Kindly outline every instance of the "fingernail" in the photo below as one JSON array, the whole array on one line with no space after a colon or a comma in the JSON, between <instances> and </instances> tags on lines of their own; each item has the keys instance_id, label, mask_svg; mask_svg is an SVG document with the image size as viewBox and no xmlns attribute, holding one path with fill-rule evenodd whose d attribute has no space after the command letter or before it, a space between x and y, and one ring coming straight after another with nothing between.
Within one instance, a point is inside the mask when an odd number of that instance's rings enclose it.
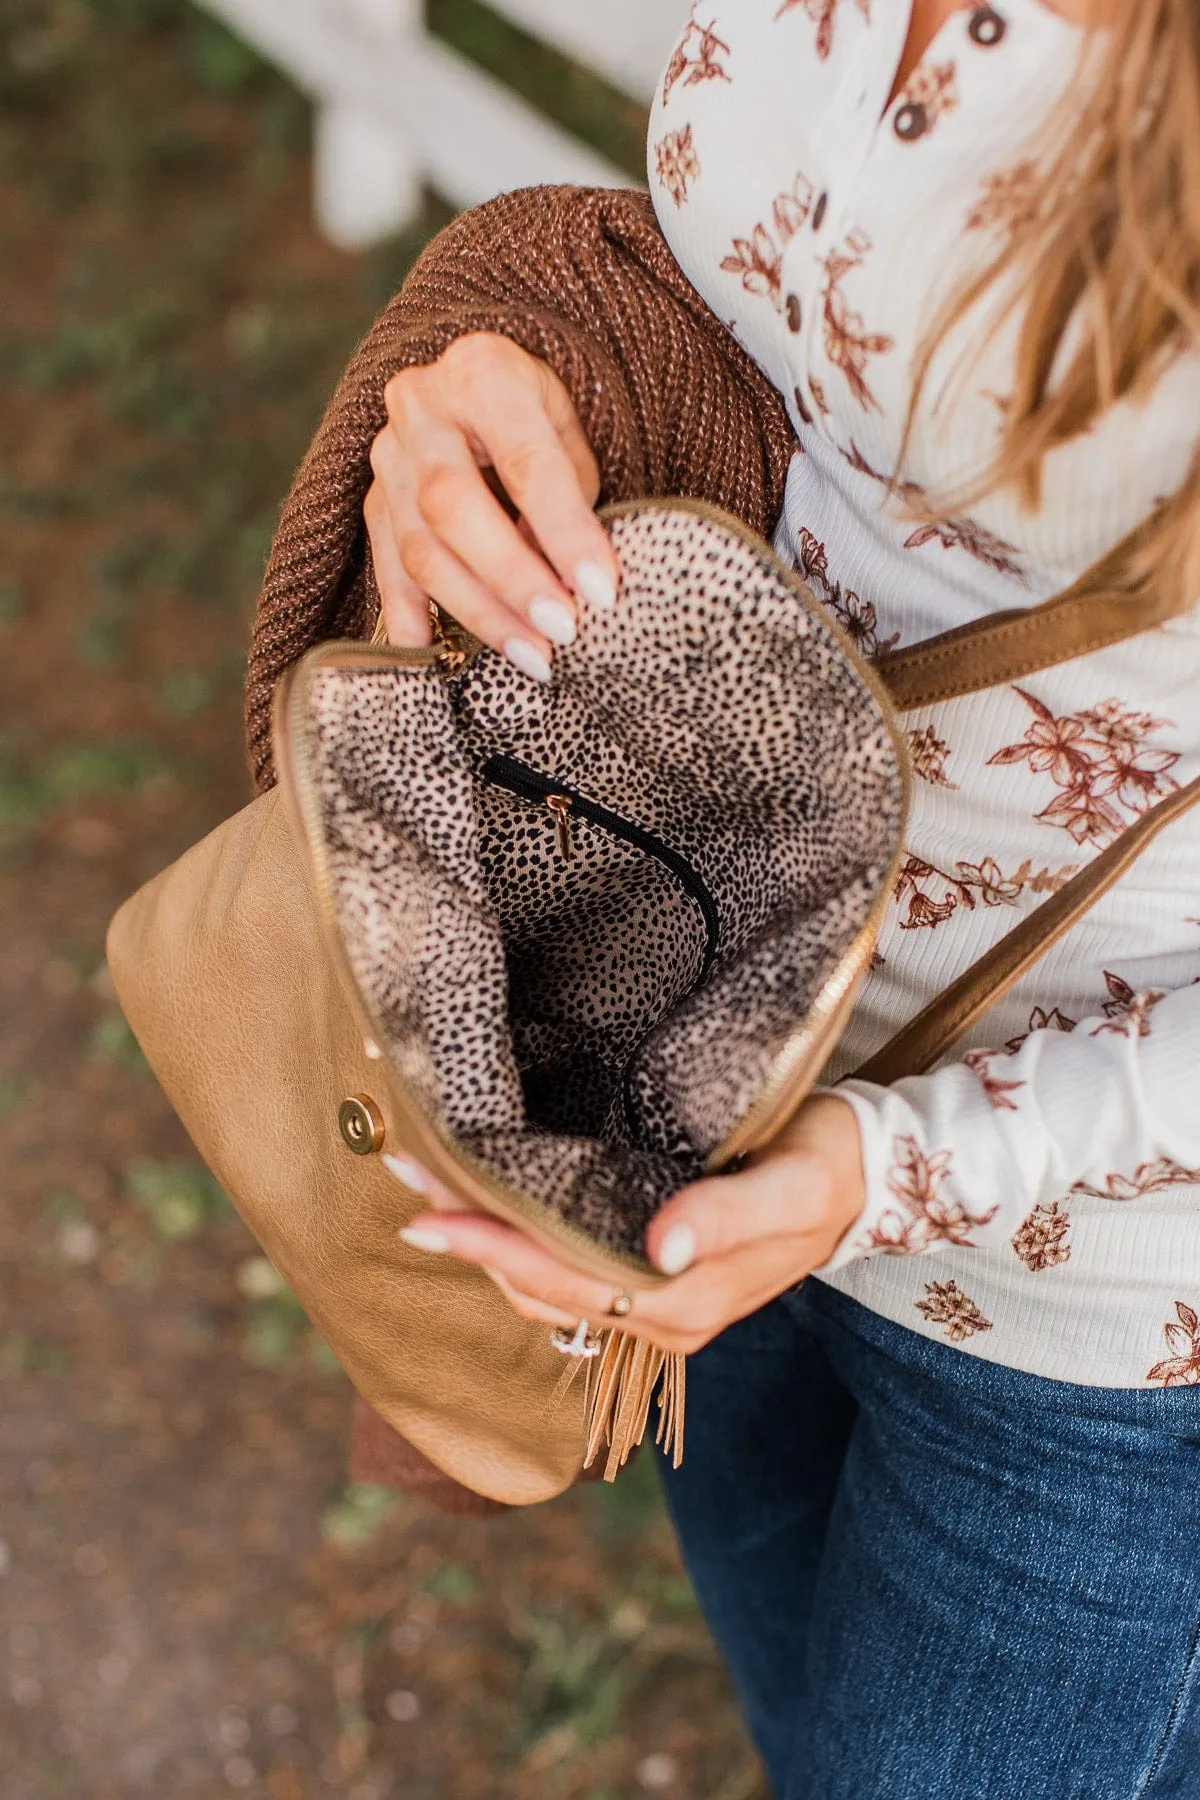
<instances>
[{"instance_id":1,"label":"fingernail","mask_svg":"<svg viewBox=\"0 0 1200 1800\"><path fill-rule=\"evenodd\" d=\"M432 1253L447 1253L451 1248L451 1241L439 1233L425 1228L411 1227L400 1230L397 1235L403 1241L410 1246L422 1251Z\"/></svg>"},{"instance_id":2,"label":"fingernail","mask_svg":"<svg viewBox=\"0 0 1200 1800\"><path fill-rule=\"evenodd\" d=\"M612 578L605 568L593 561L582 561L575 567L574 586L580 597L589 603L605 610L612 610L616 603L616 587Z\"/></svg>"},{"instance_id":3,"label":"fingernail","mask_svg":"<svg viewBox=\"0 0 1200 1800\"><path fill-rule=\"evenodd\" d=\"M393 1176L407 1188L414 1193L422 1195L428 1192L428 1179L418 1165L404 1158L385 1153L381 1157L381 1161Z\"/></svg>"},{"instance_id":4,"label":"fingernail","mask_svg":"<svg viewBox=\"0 0 1200 1800\"><path fill-rule=\"evenodd\" d=\"M695 1234L692 1228L686 1225L677 1225L668 1231L660 1247L656 1260L661 1271L669 1275L677 1275L687 1269L694 1261L697 1249Z\"/></svg>"},{"instance_id":5,"label":"fingernail","mask_svg":"<svg viewBox=\"0 0 1200 1800\"><path fill-rule=\"evenodd\" d=\"M548 682L551 674L550 665L538 650L524 639L511 636L503 645L504 654L513 665L522 673L540 682Z\"/></svg>"},{"instance_id":6,"label":"fingernail","mask_svg":"<svg viewBox=\"0 0 1200 1800\"><path fill-rule=\"evenodd\" d=\"M574 643L577 637L577 627L574 617L566 607L552 598L540 596L533 600L528 609L528 617L535 628L554 644L561 647L567 647Z\"/></svg>"}]
</instances>

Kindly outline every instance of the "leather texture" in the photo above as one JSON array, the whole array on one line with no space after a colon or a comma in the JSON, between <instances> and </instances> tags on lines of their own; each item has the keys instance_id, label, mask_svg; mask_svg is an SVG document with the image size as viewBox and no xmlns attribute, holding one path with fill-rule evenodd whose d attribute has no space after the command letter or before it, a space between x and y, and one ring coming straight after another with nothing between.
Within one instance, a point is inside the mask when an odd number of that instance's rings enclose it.
<instances>
[{"instance_id":1,"label":"leather texture","mask_svg":"<svg viewBox=\"0 0 1200 1800\"><path fill-rule=\"evenodd\" d=\"M532 1397L551 1394L564 1368L543 1327L521 1320L484 1275L459 1262L442 1263L397 1241L396 1232L419 1208L374 1156L355 1156L340 1138L337 1113L344 1097L365 1093L390 1113L386 1065L369 1057L325 943L302 857L277 789L228 820L125 903L109 926L108 959L118 997L155 1073L203 1156L370 1406L429 1461L478 1494L517 1505L559 1494L577 1478L584 1454L583 1383L575 1384L551 1419L540 1418Z\"/></svg>"}]
</instances>

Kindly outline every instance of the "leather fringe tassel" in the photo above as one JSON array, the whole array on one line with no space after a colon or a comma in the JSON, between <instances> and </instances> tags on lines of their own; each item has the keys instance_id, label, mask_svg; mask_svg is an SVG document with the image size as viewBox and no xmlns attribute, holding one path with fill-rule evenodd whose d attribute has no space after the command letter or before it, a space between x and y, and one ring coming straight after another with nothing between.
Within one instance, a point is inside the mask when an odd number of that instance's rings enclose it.
<instances>
[{"instance_id":1,"label":"leather fringe tassel","mask_svg":"<svg viewBox=\"0 0 1200 1800\"><path fill-rule=\"evenodd\" d=\"M588 1437L583 1467L590 1468L606 1443L609 1449L603 1478L611 1483L645 1435L651 1402L661 1377L657 1442L665 1447L677 1469L683 1460L686 1361L682 1355L663 1351L616 1329L607 1334L601 1354L589 1364L587 1401Z\"/></svg>"}]
</instances>

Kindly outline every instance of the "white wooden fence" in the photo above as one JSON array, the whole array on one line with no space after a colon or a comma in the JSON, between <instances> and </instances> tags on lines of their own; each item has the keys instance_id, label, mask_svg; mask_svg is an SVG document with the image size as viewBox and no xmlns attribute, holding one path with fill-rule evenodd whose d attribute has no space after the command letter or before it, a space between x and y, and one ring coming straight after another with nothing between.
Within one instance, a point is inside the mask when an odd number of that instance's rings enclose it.
<instances>
[{"instance_id":1,"label":"white wooden fence","mask_svg":"<svg viewBox=\"0 0 1200 1800\"><path fill-rule=\"evenodd\" d=\"M422 0L199 0L207 8L289 76L316 106L315 187L317 219L327 236L347 247L362 246L402 227L416 210L422 183L462 208L513 188L551 180L626 186L630 178L424 30ZM687 0L490 0L494 11L586 66L635 99L648 100L686 13Z\"/></svg>"}]
</instances>

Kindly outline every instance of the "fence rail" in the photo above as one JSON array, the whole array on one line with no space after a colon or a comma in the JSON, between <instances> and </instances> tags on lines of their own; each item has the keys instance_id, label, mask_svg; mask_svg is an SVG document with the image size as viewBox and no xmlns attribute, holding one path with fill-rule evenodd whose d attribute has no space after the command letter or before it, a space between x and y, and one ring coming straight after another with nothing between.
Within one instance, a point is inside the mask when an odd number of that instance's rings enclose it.
<instances>
[{"instance_id":1,"label":"fence rail","mask_svg":"<svg viewBox=\"0 0 1200 1800\"><path fill-rule=\"evenodd\" d=\"M400 228L417 212L422 188L430 185L457 207L471 206L511 188L551 181L626 186L630 177L426 30L422 0L201 0L201 4L287 74L315 103L315 203L319 226L333 241L348 247L363 246ZM492 10L641 102L648 100L685 11L686 0L491 0Z\"/></svg>"}]
</instances>

